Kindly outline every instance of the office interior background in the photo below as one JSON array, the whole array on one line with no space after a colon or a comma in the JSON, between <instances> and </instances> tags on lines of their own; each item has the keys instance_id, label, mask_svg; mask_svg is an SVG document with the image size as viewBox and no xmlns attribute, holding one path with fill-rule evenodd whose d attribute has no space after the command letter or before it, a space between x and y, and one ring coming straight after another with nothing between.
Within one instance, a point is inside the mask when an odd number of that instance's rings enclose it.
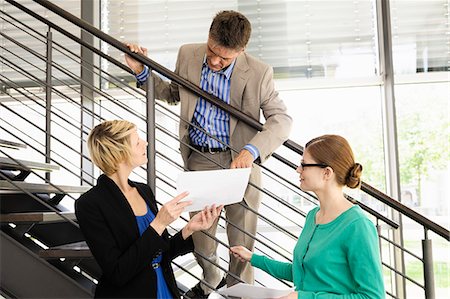
<instances>
[{"instance_id":1,"label":"office interior background","mask_svg":"<svg viewBox=\"0 0 450 299\"><path fill-rule=\"evenodd\" d=\"M276 86L294 121L290 139L302 145L312 138L324 134L339 134L348 139L354 150L357 161L364 166L363 181L445 228L449 229L450 175L450 33L449 0L308 0L295 1L275 0L198 1L116 0L56 0L51 2L80 18L84 8L92 11L91 24L120 41L137 43L149 49L149 58L173 71L178 49L184 43L205 42L210 23L216 12L230 9L240 11L249 18L253 29L247 52L273 66ZM49 27L35 20L6 1L0 0L0 28L3 33L0 37L1 138L14 141L29 140L41 149L45 133L30 127L29 120L45 128L38 105L31 102L20 90L45 97L45 89L16 69L23 68L44 81L46 63L28 51L18 48L13 51L10 36L24 43L33 50L45 55L46 45L41 41L32 39L10 23L9 14L45 35ZM52 152L55 157L63 154L71 171L62 169L50 178L53 183L68 185L80 184L78 173L84 166L78 154L66 150L65 145L79 142L78 132L68 134L55 116L53 134L65 142L54 142ZM401 218L386 205L362 192L348 190L348 194L385 216L401 222L400 242L409 251L420 254L422 245L415 235L424 233L422 228L408 218ZM433 262L436 298L450 298L449 241L431 232L428 237L433 240ZM72 123L82 123L82 113L60 94L68 95L77 102L82 101L73 77L55 69L53 74L58 92L54 92L52 102L57 109L73 118ZM92 82L101 90L107 92L135 111L145 112L147 106L140 95L121 93L117 84L96 75ZM315 206L310 200L266 176L262 185L284 201L306 212ZM117 118L118 109L121 117L135 122L145 135L146 123L139 116L123 109L119 109L107 98L97 91L94 110L105 119ZM35 2L23 0L18 2L81 38L80 29ZM272 215L274 208L284 211L279 223L298 235L301 229L290 222L304 223L304 219L267 199L268 205L260 207L262 215ZM131 86L135 84L133 76L105 59L96 56L92 62L103 72ZM155 115L159 126L176 133L178 124L171 113L178 114L178 108L160 103ZM179 154L168 149L177 147L177 140L157 131L158 150L182 165ZM423 285L424 273L419 261L407 253L403 259L406 275ZM283 243L283 253L291 257L295 240L285 241L279 232L273 232L264 221L260 221L260 229L273 239ZM55 51L52 59L74 74L83 76L78 61L68 59L64 53ZM271 158L266 165L298 185L297 173ZM159 174L169 181L175 179L180 170L158 156ZM124 53L95 37L92 42L105 53L123 63ZM424 298L423 289L407 280L399 298ZM81 56L80 45L53 29L53 39ZM43 160L39 151L28 150L9 152L19 159ZM165 180L159 179L157 194L163 203L175 194L174 190L167 191ZM299 163L300 156L286 148L281 148L276 152L294 163ZM387 288L393 295L398 282L385 270ZM382 2L389 3L386 22L377 12ZM142 180L147 175L143 169L133 174L133 179ZM389 244L380 243L388 255L393 250ZM196 284L195 278L185 276L186 285ZM73 208L73 201L62 201L69 209ZM257 271L257 280L269 279ZM40 182L41 178L31 175L30 181ZM221 248L221 253L226 261L227 248ZM91 167L94 178L100 171ZM27 121L16 115L26 116Z\"/></svg>"}]
</instances>

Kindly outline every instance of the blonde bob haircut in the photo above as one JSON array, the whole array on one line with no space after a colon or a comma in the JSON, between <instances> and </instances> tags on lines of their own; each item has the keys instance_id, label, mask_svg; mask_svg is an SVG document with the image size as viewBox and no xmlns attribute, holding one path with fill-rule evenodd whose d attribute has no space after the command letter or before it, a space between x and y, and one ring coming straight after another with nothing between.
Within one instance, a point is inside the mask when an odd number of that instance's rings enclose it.
<instances>
[{"instance_id":1,"label":"blonde bob haircut","mask_svg":"<svg viewBox=\"0 0 450 299\"><path fill-rule=\"evenodd\" d=\"M130 136L136 128L135 124L125 120L112 120L110 121L105 121L93 128L88 137L88 147L92 161L97 166L107 175L110 175L116 172L118 168L118 164L122 162L131 162L131 143Z\"/></svg>"}]
</instances>

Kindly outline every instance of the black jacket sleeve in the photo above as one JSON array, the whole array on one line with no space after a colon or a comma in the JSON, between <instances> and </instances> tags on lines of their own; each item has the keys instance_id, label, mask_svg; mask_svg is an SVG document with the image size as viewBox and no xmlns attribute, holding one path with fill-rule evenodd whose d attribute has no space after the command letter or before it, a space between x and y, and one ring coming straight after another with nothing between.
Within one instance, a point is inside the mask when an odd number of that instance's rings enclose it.
<instances>
[{"instance_id":1,"label":"black jacket sleeve","mask_svg":"<svg viewBox=\"0 0 450 299\"><path fill-rule=\"evenodd\" d=\"M141 237L139 237L132 242L125 249L118 238L118 232L114 232L114 228L111 227L111 218L115 215L108 215L110 211L105 210L94 200L90 200L90 195L77 200L75 207L76 215L81 229L85 237L87 243L93 255L100 266L106 279L117 286L123 286L145 267L147 267L158 254L169 249L169 242L165 240L151 227L146 230ZM120 222L122 220L116 219Z\"/></svg>"}]
</instances>

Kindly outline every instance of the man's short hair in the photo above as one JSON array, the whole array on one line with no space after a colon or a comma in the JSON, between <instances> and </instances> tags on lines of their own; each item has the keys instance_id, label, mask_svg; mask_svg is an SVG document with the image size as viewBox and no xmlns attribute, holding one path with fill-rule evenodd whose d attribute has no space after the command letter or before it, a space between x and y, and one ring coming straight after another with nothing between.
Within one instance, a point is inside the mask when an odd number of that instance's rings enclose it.
<instances>
[{"instance_id":1,"label":"man's short hair","mask_svg":"<svg viewBox=\"0 0 450 299\"><path fill-rule=\"evenodd\" d=\"M248 19L242 14L238 12L230 10L218 12L210 25L209 37L216 42L221 46L226 48L240 51L246 46L250 38L251 32L251 25Z\"/></svg>"},{"instance_id":2,"label":"man's short hair","mask_svg":"<svg viewBox=\"0 0 450 299\"><path fill-rule=\"evenodd\" d=\"M92 129L89 135L87 143L91 158L94 164L100 168L107 176L117 172L119 163L131 161L131 143L130 136L136 128L135 124L125 120L114 120L110 121L104 121Z\"/></svg>"}]
</instances>

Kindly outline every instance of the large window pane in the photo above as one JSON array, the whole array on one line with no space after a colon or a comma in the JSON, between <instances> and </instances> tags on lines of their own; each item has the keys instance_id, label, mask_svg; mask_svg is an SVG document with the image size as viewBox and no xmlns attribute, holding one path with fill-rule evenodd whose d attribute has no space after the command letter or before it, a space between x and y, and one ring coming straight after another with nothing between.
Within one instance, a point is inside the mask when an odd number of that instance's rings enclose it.
<instances>
[{"instance_id":1,"label":"large window pane","mask_svg":"<svg viewBox=\"0 0 450 299\"><path fill-rule=\"evenodd\" d=\"M390 0L391 12L392 37L393 43L394 70L396 74L406 74L437 71L448 71L450 63L449 7L449 0L410 0L406 1L402 0Z\"/></svg>"},{"instance_id":2,"label":"large window pane","mask_svg":"<svg viewBox=\"0 0 450 299\"><path fill-rule=\"evenodd\" d=\"M350 143L355 153L356 158L364 167L363 180L369 183L374 187L383 191L385 189L383 144L382 129L382 118L380 100L380 86L357 87L304 90L291 90L281 91L281 95L288 107L290 114L293 118L293 127L290 138L303 145L312 138L325 134L336 134L344 136Z\"/></svg>"},{"instance_id":3,"label":"large window pane","mask_svg":"<svg viewBox=\"0 0 450 299\"><path fill-rule=\"evenodd\" d=\"M218 11L226 9L239 10L247 16L252 24L253 31L247 51L273 66L277 77L316 77L339 78L373 77L377 74L374 14L374 1L343 0L339 1L224 1L118 1L102 1L102 30L121 40L138 43L148 48L151 58L170 69L174 68L178 47L185 43L205 42L212 18ZM120 60L120 52L105 45L103 49Z\"/></svg>"}]
</instances>

